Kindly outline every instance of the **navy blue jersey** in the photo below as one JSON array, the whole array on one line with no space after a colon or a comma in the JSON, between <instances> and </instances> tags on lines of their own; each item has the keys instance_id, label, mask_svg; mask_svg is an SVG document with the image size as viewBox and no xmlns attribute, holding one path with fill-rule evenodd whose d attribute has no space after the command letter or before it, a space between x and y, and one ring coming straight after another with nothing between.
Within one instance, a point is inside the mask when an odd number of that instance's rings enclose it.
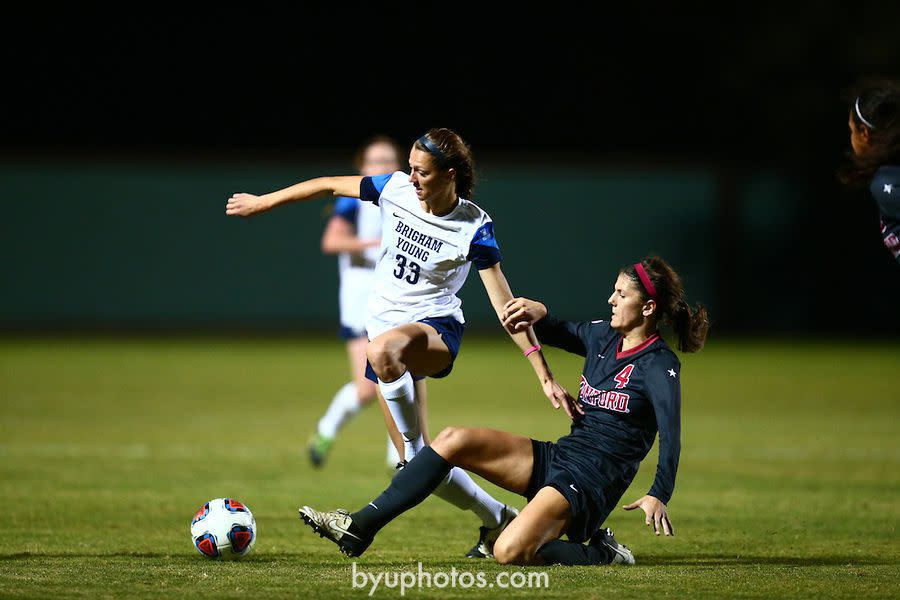
<instances>
[{"instance_id":1,"label":"navy blue jersey","mask_svg":"<svg viewBox=\"0 0 900 600\"><path fill-rule=\"evenodd\" d=\"M883 166L876 171L870 185L870 191L879 208L881 231L884 243L896 260L900 261L900 166Z\"/></svg>"},{"instance_id":2,"label":"navy blue jersey","mask_svg":"<svg viewBox=\"0 0 900 600\"><path fill-rule=\"evenodd\" d=\"M549 314L534 325L535 331L541 342L585 357L578 400L586 413L572 425L571 432L556 442L565 460L607 482L630 482L636 474L640 463L652 447L655 437L659 433L659 460L655 480L648 493L667 504L673 493L680 452L680 362L675 354L657 333L640 345L625 352L621 352L622 336L605 321L575 322L562 321Z\"/></svg>"}]
</instances>

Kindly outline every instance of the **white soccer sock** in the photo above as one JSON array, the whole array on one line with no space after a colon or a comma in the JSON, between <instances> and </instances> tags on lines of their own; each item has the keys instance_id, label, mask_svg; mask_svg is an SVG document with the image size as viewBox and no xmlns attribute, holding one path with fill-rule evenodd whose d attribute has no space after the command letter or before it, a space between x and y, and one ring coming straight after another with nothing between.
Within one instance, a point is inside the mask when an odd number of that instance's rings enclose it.
<instances>
[{"instance_id":1,"label":"white soccer sock","mask_svg":"<svg viewBox=\"0 0 900 600\"><path fill-rule=\"evenodd\" d=\"M384 382L379 379L378 384L393 419L404 440L404 446L405 460L411 460L423 446L424 442L418 422L415 400L415 390L414 381L411 375L407 370L400 378L392 382Z\"/></svg>"},{"instance_id":2,"label":"white soccer sock","mask_svg":"<svg viewBox=\"0 0 900 600\"><path fill-rule=\"evenodd\" d=\"M415 402L415 385L411 375L408 371L394 382L386 383L379 380L379 386L397 427L404 439L404 459L410 461L425 444L418 423ZM498 526L502 517L503 504L497 501L475 483L464 470L454 467L433 493L448 502L461 509L474 511L482 520L484 526L491 528Z\"/></svg>"},{"instance_id":3,"label":"white soccer sock","mask_svg":"<svg viewBox=\"0 0 900 600\"><path fill-rule=\"evenodd\" d=\"M438 485L433 494L463 510L470 510L480 517L485 527L492 529L500 524L504 504L495 499L474 482L467 472L455 466L443 481Z\"/></svg>"},{"instance_id":4,"label":"white soccer sock","mask_svg":"<svg viewBox=\"0 0 900 600\"><path fill-rule=\"evenodd\" d=\"M398 452L391 438L389 433L387 436L386 464L390 468L394 468L400 461L400 457Z\"/></svg>"},{"instance_id":5,"label":"white soccer sock","mask_svg":"<svg viewBox=\"0 0 900 600\"><path fill-rule=\"evenodd\" d=\"M358 398L356 385L352 382L344 385L335 395L325 414L320 420L317 428L319 435L329 438L334 438L342 426L346 424L361 408Z\"/></svg>"}]
</instances>

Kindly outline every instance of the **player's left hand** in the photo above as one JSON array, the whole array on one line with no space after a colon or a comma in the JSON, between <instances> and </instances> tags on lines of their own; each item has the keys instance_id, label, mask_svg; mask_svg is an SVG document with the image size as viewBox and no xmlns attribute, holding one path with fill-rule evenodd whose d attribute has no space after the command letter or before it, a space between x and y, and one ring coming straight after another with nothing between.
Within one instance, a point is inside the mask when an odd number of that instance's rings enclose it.
<instances>
[{"instance_id":1,"label":"player's left hand","mask_svg":"<svg viewBox=\"0 0 900 600\"><path fill-rule=\"evenodd\" d=\"M545 394L555 409L563 408L572 421L580 418L584 411L579 402L572 397L569 392L551 377L543 382L542 386Z\"/></svg>"},{"instance_id":2,"label":"player's left hand","mask_svg":"<svg viewBox=\"0 0 900 600\"><path fill-rule=\"evenodd\" d=\"M655 534L658 536L662 531L667 536L674 536L675 532L667 513L667 508L665 504L655 497L647 495L630 504L623 506L623 510L633 510L640 507L645 513L645 522L647 526L653 526Z\"/></svg>"}]
</instances>

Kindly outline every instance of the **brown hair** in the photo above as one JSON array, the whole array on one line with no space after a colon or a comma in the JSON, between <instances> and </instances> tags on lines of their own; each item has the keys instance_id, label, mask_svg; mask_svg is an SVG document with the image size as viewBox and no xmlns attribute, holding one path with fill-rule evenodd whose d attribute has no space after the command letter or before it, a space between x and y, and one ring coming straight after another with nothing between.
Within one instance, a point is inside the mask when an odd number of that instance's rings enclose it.
<instances>
[{"instance_id":1,"label":"brown hair","mask_svg":"<svg viewBox=\"0 0 900 600\"><path fill-rule=\"evenodd\" d=\"M372 146L378 144L386 144L391 146L395 154L398 165L403 165L403 158L406 152L404 148L392 137L385 135L374 135L363 142L357 149L353 158L353 165L357 172L361 171L365 156L366 151Z\"/></svg>"},{"instance_id":2,"label":"brown hair","mask_svg":"<svg viewBox=\"0 0 900 600\"><path fill-rule=\"evenodd\" d=\"M660 257L654 256L642 259L641 263L656 293L655 298L660 322L670 324L678 337L677 349L683 352L697 352L704 346L709 327L709 320L706 308L698 304L692 307L686 302L684 288L680 277L674 269ZM650 300L650 295L640 278L634 265L628 265L619 271L631 279L640 293L643 301Z\"/></svg>"},{"instance_id":3,"label":"brown hair","mask_svg":"<svg viewBox=\"0 0 900 600\"><path fill-rule=\"evenodd\" d=\"M475 180L475 166L471 148L456 132L447 128L432 128L424 136L434 144L444 156L438 157L418 139L413 146L421 151L431 154L439 168L444 170L452 168L456 170L456 187L457 195L470 200L474 194Z\"/></svg>"},{"instance_id":4,"label":"brown hair","mask_svg":"<svg viewBox=\"0 0 900 600\"><path fill-rule=\"evenodd\" d=\"M882 79L864 80L851 89L847 97L849 112L857 128L866 128L869 133L869 144L866 152L862 155L857 155L851 151L848 156L849 162L839 169L838 176L842 183L852 185L867 184L879 167L889 164L900 164L900 82Z\"/></svg>"}]
</instances>

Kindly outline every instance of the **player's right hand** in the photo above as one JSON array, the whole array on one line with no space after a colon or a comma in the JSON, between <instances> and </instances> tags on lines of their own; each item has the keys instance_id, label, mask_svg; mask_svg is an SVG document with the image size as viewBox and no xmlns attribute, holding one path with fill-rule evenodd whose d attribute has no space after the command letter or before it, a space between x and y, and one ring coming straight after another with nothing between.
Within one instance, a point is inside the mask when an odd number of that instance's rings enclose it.
<instances>
[{"instance_id":1,"label":"player's right hand","mask_svg":"<svg viewBox=\"0 0 900 600\"><path fill-rule=\"evenodd\" d=\"M226 215L247 217L267 210L272 207L264 199L264 197L245 193L235 193L228 200L226 206Z\"/></svg>"},{"instance_id":2,"label":"player's right hand","mask_svg":"<svg viewBox=\"0 0 900 600\"><path fill-rule=\"evenodd\" d=\"M502 315L502 324L509 332L514 333L525 329L546 316L548 312L546 306L539 302L522 297L511 299L504 305Z\"/></svg>"},{"instance_id":3,"label":"player's right hand","mask_svg":"<svg viewBox=\"0 0 900 600\"><path fill-rule=\"evenodd\" d=\"M654 532L658 537L662 532L667 536L674 536L675 532L668 515L667 506L657 498L648 494L630 504L622 506L624 510L628 511L640 508L645 512L645 525L653 527Z\"/></svg>"}]
</instances>

